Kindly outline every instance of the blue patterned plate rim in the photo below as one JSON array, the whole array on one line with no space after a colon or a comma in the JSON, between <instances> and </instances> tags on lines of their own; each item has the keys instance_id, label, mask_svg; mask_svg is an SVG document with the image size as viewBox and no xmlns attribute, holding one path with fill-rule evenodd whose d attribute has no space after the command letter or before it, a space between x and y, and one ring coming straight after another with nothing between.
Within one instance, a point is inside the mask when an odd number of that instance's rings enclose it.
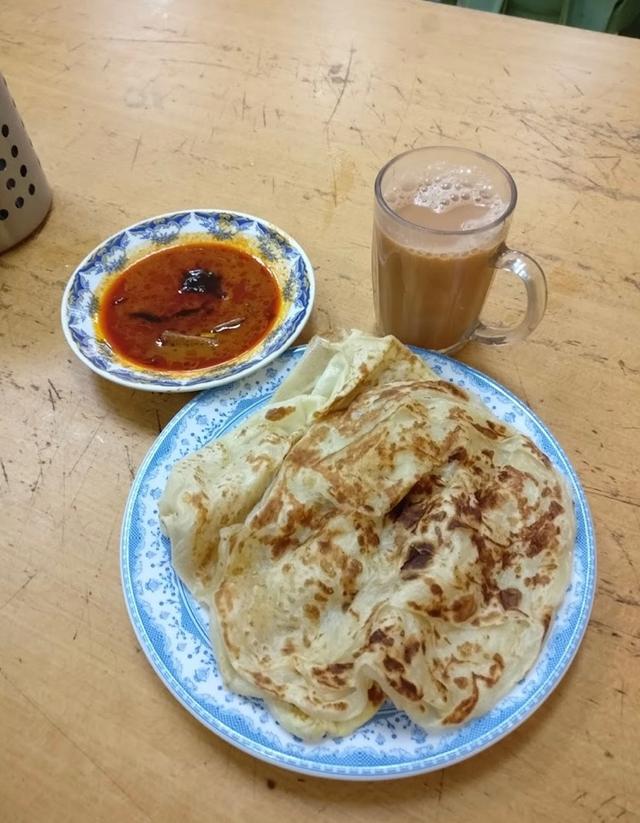
<instances>
[{"instance_id":1,"label":"blue patterned plate rim","mask_svg":"<svg viewBox=\"0 0 640 823\"><path fill-rule=\"evenodd\" d=\"M63 334L69 346L78 359L98 375L120 385L145 391L174 392L187 392L215 388L231 383L253 373L275 359L293 343L302 331L310 315L315 300L315 275L310 259L300 244L288 233L267 219L240 211L207 207L167 212L140 220L117 231L102 241L83 258L69 278L63 292L60 315ZM80 347L71 319L70 296L76 285L78 275L92 263L96 263L100 252L108 252L111 246L147 227L151 228L156 224L161 227L171 220L178 221L177 237L189 218L197 221L214 215L235 218L248 223L253 223L281 238L298 257L302 265L304 285L299 284L297 299L290 306L291 317L284 318L255 349L258 354L245 362L233 360L212 369L213 375L208 371L174 376L162 372L154 373L117 360L111 353L108 359L120 367L113 367L102 362L104 358L89 355ZM207 233L206 224L198 225L198 233ZM268 342L275 336L275 345L267 347ZM156 245L169 244L170 241L158 241ZM260 350L262 345L266 350L264 354Z\"/></svg>"},{"instance_id":2,"label":"blue patterned plate rim","mask_svg":"<svg viewBox=\"0 0 640 823\"><path fill-rule=\"evenodd\" d=\"M595 594L596 576L596 547L590 508L575 470L556 439L538 416L515 395L492 378L458 360L433 352L411 347L436 370L453 372L452 382L471 381L477 394L478 386L512 411L520 414L530 428L527 432L566 477L573 492L577 526L572 583L559 613L572 601L566 620L569 628L556 640L558 616L550 628L544 647L531 672L514 688L514 693L533 679L543 660L549 657L545 679L524 695L517 709L480 734L471 733L470 741L440 753L425 753L417 743L414 751L382 751L372 754L365 746L348 751L346 757L331 753L332 740L307 745L290 735L292 753L279 745L277 738L268 739L266 744L258 738L261 734L242 717L238 729L230 725L229 718L237 723L232 710L226 711L222 696L209 706L194 690L193 680L185 683L157 626L150 625L136 572L135 530L150 527L135 520L136 508L144 494L143 486L148 476L164 458L167 470L178 458L175 454L161 455L182 423L213 399L219 398L221 391L209 391L196 396L180 410L157 437L138 470L126 503L121 535L121 576L126 606L137 638L150 663L168 690L197 719L220 737L246 753L270 764L311 776L345 780L385 780L418 775L459 763L496 743L528 719L552 693L572 663L587 628ZM207 441L223 434L263 404L306 349L304 345L287 351L267 372L280 370L266 394L253 399L239 410L240 404L233 408ZM181 600L183 621L189 630L204 638L203 629L196 625L190 596L171 568L170 585ZM495 714L501 705L511 698L508 694L490 713L450 733L455 737ZM579 570L582 578L577 595L569 597ZM164 562L170 566L168 541L164 538ZM547 652L553 638L560 646L557 653ZM432 738L436 745L450 736L448 732ZM383 708L363 729L375 723L385 713ZM239 389L237 384L222 390L232 394Z\"/></svg>"}]
</instances>

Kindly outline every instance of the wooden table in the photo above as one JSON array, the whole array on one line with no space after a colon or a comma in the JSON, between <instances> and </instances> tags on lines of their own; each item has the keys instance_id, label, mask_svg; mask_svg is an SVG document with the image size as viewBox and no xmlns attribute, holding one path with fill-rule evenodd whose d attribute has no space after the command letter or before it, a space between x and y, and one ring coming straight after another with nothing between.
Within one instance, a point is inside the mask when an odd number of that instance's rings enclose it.
<instances>
[{"instance_id":1,"label":"wooden table","mask_svg":"<svg viewBox=\"0 0 640 823\"><path fill-rule=\"evenodd\" d=\"M640 819L640 757L640 252L640 44L635 41L406 0L276 0L266 6L254 0L161 0L133 3L122 0L24 0L3 5L0 17L0 62L54 189L55 208L37 236L0 257L0 494L2 517L0 544L0 820L5 821L424 821L599 821ZM200 726L166 691L136 644L121 595L118 548L122 510L134 472L158 432L188 398L131 391L100 380L78 362L66 347L57 318L63 286L79 260L106 235L145 216L186 207L224 206L263 215L288 230L304 245L317 268L317 303L305 335L340 327L372 328L369 252L373 178L384 161L407 147L446 143L468 145L498 158L514 173L521 194L512 230L512 244L534 252L549 273L550 303L544 322L527 343L503 350L469 346L460 356L510 387L549 423L581 474L593 510L599 549L599 587L593 617L580 653L561 686L533 718L491 750L448 770L393 783L347 784L298 776L252 760ZM492 300L495 311L513 310L516 296L504 286Z\"/></svg>"}]
</instances>

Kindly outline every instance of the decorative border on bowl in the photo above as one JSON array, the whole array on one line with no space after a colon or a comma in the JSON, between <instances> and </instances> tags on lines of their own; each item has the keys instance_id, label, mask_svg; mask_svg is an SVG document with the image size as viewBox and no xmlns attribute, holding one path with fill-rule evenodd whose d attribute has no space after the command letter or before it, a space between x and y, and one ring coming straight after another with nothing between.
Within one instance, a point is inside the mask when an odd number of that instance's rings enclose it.
<instances>
[{"instance_id":1,"label":"decorative border on bowl","mask_svg":"<svg viewBox=\"0 0 640 823\"><path fill-rule=\"evenodd\" d=\"M315 293L315 279L312 265L302 247L286 233L266 220L245 213L210 209L198 209L169 213L144 220L114 234L88 254L70 277L64 292L61 307L61 320L64 334L71 348L81 361L99 375L119 384L148 391L183 392L220 386L252 373L275 358L294 341L304 327L312 309ZM105 279L126 267L131 258L175 243L180 237L200 237L204 235L219 241L232 241L235 237L250 243L257 256L275 273L279 281L286 310L274 328L258 346L235 360L204 370L187 374L147 370L119 359L106 342L97 337L94 323L99 303L98 293Z\"/></svg>"}]
</instances>

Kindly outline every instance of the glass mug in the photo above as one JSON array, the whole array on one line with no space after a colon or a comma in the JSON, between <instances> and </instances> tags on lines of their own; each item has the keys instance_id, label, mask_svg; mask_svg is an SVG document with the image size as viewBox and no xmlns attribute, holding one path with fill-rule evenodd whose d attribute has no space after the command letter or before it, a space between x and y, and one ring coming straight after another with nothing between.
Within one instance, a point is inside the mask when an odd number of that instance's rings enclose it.
<instances>
[{"instance_id":1,"label":"glass mug","mask_svg":"<svg viewBox=\"0 0 640 823\"><path fill-rule=\"evenodd\" d=\"M444 352L455 351L471 340L492 344L505 344L524 339L541 321L546 307L547 289L544 273L534 260L523 252L507 249L506 240L511 216L517 201L516 185L509 172L497 162L475 151L451 147L428 147L408 151L390 160L380 171L375 182L375 206L372 252L373 289L378 332L394 335L404 342ZM496 269L504 269L518 276L526 286L527 304L524 318L512 327L491 327L482 322L480 316Z\"/></svg>"}]
</instances>

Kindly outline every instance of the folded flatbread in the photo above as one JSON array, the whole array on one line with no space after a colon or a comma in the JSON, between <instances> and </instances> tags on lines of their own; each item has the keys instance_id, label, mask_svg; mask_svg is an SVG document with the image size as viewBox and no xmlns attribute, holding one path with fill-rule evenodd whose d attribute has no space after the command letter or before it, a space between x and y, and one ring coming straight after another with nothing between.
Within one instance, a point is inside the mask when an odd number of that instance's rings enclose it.
<instances>
[{"instance_id":1,"label":"folded flatbread","mask_svg":"<svg viewBox=\"0 0 640 823\"><path fill-rule=\"evenodd\" d=\"M187 586L210 610L212 643L225 685L239 694L262 697L283 726L303 739L345 735L369 720L386 697L424 728L450 727L487 711L525 675L537 658L550 621L568 586L574 535L573 504L562 476L530 439L496 420L479 399L443 380L393 337L377 338L354 332L335 344L316 338L271 401L240 427L175 465L160 504L161 519L171 541L173 565Z\"/></svg>"}]
</instances>

